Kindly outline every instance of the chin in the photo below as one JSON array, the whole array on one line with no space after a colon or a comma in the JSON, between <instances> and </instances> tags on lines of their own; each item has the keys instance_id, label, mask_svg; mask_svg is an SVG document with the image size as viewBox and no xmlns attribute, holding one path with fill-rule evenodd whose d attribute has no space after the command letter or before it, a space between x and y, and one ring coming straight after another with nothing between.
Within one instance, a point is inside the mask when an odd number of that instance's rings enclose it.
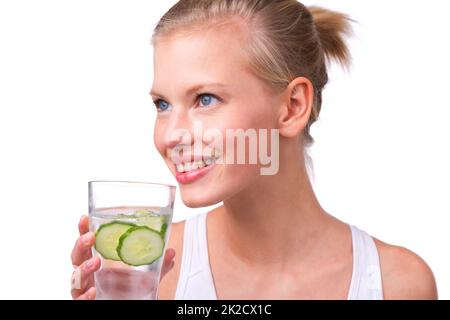
<instances>
[{"instance_id":1,"label":"chin","mask_svg":"<svg viewBox=\"0 0 450 320\"><path fill-rule=\"evenodd\" d=\"M192 190L192 192L183 189L183 187L180 187L180 194L183 202L187 207L192 208L198 208L210 206L217 204L223 200L218 194L214 194L214 190L202 190L205 192L200 192Z\"/></svg>"},{"instance_id":2,"label":"chin","mask_svg":"<svg viewBox=\"0 0 450 320\"><path fill-rule=\"evenodd\" d=\"M179 184L180 195L184 204L190 208L196 208L212 206L233 197L252 184L259 176L257 169L257 167L252 166L248 167L244 166L234 166L235 170L229 170L214 176L205 177L191 184Z\"/></svg>"}]
</instances>

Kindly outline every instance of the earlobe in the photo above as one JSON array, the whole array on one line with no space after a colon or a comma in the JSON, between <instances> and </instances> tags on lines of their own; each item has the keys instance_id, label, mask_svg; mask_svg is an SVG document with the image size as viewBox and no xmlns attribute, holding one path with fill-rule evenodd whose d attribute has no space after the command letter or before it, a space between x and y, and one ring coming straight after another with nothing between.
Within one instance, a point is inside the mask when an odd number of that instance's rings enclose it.
<instances>
[{"instance_id":1,"label":"earlobe","mask_svg":"<svg viewBox=\"0 0 450 320\"><path fill-rule=\"evenodd\" d=\"M285 91L283 107L282 106L279 118L279 124L280 134L285 137L290 138L298 136L308 124L312 109L314 97L313 85L309 79L302 77L298 77L291 82Z\"/></svg>"}]
</instances>

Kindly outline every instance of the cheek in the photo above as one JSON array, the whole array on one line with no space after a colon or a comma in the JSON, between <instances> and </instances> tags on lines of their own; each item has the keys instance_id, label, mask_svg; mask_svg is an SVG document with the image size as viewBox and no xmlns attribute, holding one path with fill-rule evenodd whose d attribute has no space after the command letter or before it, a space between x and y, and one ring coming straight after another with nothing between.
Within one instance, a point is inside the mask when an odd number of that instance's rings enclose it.
<instances>
[{"instance_id":1,"label":"cheek","mask_svg":"<svg viewBox=\"0 0 450 320\"><path fill-rule=\"evenodd\" d=\"M164 130L162 126L157 123L155 123L153 137L153 141L156 148L161 155L164 153Z\"/></svg>"},{"instance_id":2,"label":"cheek","mask_svg":"<svg viewBox=\"0 0 450 320\"><path fill-rule=\"evenodd\" d=\"M245 118L237 119L235 118L233 122L226 123L223 121L219 129L222 134L221 140L217 142L216 147L222 151L222 161L220 175L218 181L226 182L225 185L234 190L238 190L245 185L252 181L259 173L260 166L258 156L258 130L254 131L257 138L250 142L250 138L246 137L245 139L234 130L242 129L241 132L253 129L257 125ZM241 162L238 161L239 157Z\"/></svg>"},{"instance_id":3,"label":"cheek","mask_svg":"<svg viewBox=\"0 0 450 320\"><path fill-rule=\"evenodd\" d=\"M234 114L234 118L231 122L233 128L251 129L268 128L273 128L276 124L276 120L275 107L271 105L265 101L257 99L245 105L240 106L240 107Z\"/></svg>"},{"instance_id":4,"label":"cheek","mask_svg":"<svg viewBox=\"0 0 450 320\"><path fill-rule=\"evenodd\" d=\"M238 171L245 170L245 174L253 174L256 164L254 160L249 164L251 153L258 163L259 161L259 143L260 129L265 129L261 133L265 132L269 133L271 129L276 128L276 116L274 112L275 108L266 102L256 100L249 104L241 103L228 106L226 112L221 113L219 119L213 119L216 121L204 121L204 130L213 129L221 133L220 138L213 142L224 154L235 159L228 158L227 164L236 163L238 153L245 154L246 165L241 164L230 166L229 170ZM243 132L252 133L253 142L251 143L249 138L245 138L244 147L237 143L238 138L232 132L239 136L238 131ZM253 148L249 148L252 143ZM231 145L234 148L231 150Z\"/></svg>"}]
</instances>

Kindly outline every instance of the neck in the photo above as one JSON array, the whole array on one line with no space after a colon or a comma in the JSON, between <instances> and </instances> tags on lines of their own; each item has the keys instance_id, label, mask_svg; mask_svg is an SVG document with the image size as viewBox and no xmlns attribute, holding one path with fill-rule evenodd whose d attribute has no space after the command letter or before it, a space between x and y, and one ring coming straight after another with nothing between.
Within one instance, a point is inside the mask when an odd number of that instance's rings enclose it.
<instances>
[{"instance_id":1,"label":"neck","mask_svg":"<svg viewBox=\"0 0 450 320\"><path fill-rule=\"evenodd\" d=\"M224 243L227 243L232 253L250 264L273 264L288 263L305 259L314 249L315 240L324 229L330 220L330 216L322 209L315 195L307 173L303 155L299 154L297 158L293 157L290 151L289 156L280 154L280 166L278 174L270 176L261 176L250 186L235 196L225 201L223 206L218 209L224 213L217 216L217 224L220 228Z\"/></svg>"}]
</instances>

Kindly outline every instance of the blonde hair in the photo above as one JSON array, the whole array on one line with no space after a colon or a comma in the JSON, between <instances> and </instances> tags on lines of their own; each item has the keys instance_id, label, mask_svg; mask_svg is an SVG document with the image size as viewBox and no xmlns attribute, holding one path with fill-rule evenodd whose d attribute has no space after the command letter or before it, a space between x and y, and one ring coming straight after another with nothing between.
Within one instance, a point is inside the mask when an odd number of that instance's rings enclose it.
<instances>
[{"instance_id":1,"label":"blonde hair","mask_svg":"<svg viewBox=\"0 0 450 320\"><path fill-rule=\"evenodd\" d=\"M328 81L327 62L335 61L345 68L350 67L351 58L344 36L352 34L351 19L345 14L314 6L307 7L296 0L180 0L162 17L155 28L152 38L153 46L159 38L170 33L184 33L197 28L203 30L223 25L227 23L237 22L246 32L249 41L243 47L248 65L255 75L267 83L277 92L283 91L294 78L302 76L307 78L312 82L314 89L314 102L312 112L307 126L303 132L306 146L311 145L314 141L310 133L310 127L318 118L322 104L322 91Z\"/></svg>"}]
</instances>

